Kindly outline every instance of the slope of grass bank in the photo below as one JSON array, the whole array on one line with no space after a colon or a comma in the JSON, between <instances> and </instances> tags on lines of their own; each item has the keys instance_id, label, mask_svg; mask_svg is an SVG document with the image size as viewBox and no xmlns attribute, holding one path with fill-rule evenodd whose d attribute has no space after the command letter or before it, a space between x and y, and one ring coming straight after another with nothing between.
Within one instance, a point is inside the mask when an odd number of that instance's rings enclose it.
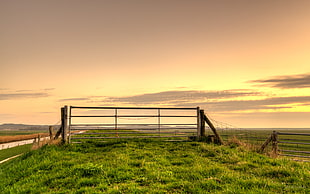
<instances>
[{"instance_id":1,"label":"slope of grass bank","mask_svg":"<svg viewBox=\"0 0 310 194\"><path fill-rule=\"evenodd\" d=\"M4 193L166 193L205 193L209 192L216 193L281 193L289 192L310 193L310 164L294 162L286 159L272 159L256 153L247 151L242 148L232 148L225 146L219 146L198 142L166 142L155 140L129 140L127 141L115 141L100 143L79 144L60 146L46 146L38 150L30 152L12 161L0 165L0 190Z\"/></svg>"}]
</instances>

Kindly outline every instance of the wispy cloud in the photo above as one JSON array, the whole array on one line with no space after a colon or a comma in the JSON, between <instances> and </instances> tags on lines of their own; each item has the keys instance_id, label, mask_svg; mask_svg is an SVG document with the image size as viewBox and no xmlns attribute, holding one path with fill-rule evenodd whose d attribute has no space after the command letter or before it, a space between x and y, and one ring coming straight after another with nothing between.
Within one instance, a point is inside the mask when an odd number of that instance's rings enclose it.
<instances>
[{"instance_id":1,"label":"wispy cloud","mask_svg":"<svg viewBox=\"0 0 310 194\"><path fill-rule=\"evenodd\" d=\"M123 97L110 97L102 96L74 98L69 98L58 100L63 102L72 101L80 101L88 103L100 103L101 106L148 106L159 106L184 107L194 107L199 106L207 109L213 112L227 112L240 111L275 110L292 108L296 106L309 106L310 102L310 96L300 96L278 97L270 97L263 93L250 90L234 90L212 91L203 91L189 90L183 91L173 90L171 91L166 91L154 93L149 93ZM241 100L243 97L256 98L256 100Z\"/></svg>"},{"instance_id":2,"label":"wispy cloud","mask_svg":"<svg viewBox=\"0 0 310 194\"><path fill-rule=\"evenodd\" d=\"M135 104L150 104L167 103L171 103L176 104L181 102L196 101L204 101L214 99L226 99L236 97L258 95L261 93L250 91L252 90L235 90L213 91L198 91L194 90L180 91L175 90L171 91L166 91L155 93L150 93L132 96L122 97L112 97L105 99L111 102L119 102Z\"/></svg>"},{"instance_id":3,"label":"wispy cloud","mask_svg":"<svg viewBox=\"0 0 310 194\"><path fill-rule=\"evenodd\" d=\"M1 92L0 95L0 100L9 100L16 99L33 98L39 98L51 96L50 95L48 92L44 91L25 90L7 91L7 90L3 92Z\"/></svg>"},{"instance_id":4,"label":"wispy cloud","mask_svg":"<svg viewBox=\"0 0 310 194\"><path fill-rule=\"evenodd\" d=\"M37 112L40 114L52 114L56 112L48 112L44 111L46 112Z\"/></svg>"},{"instance_id":5,"label":"wispy cloud","mask_svg":"<svg viewBox=\"0 0 310 194\"><path fill-rule=\"evenodd\" d=\"M293 108L293 104L298 104L302 106L306 106L309 104L310 100L310 96L300 96L296 97L279 97L267 98L259 100L235 100L208 102L199 103L199 107L200 106L206 107L213 112L230 111L235 111L256 110L265 110L276 109ZM196 103L182 103L184 104L179 104L179 106L183 105L184 106L195 106L198 104Z\"/></svg>"},{"instance_id":6,"label":"wispy cloud","mask_svg":"<svg viewBox=\"0 0 310 194\"><path fill-rule=\"evenodd\" d=\"M51 91L57 89L55 88L44 88L43 90L47 91Z\"/></svg>"},{"instance_id":7,"label":"wispy cloud","mask_svg":"<svg viewBox=\"0 0 310 194\"><path fill-rule=\"evenodd\" d=\"M58 100L61 102L74 101L86 101L92 99L90 98L67 98L63 99Z\"/></svg>"},{"instance_id":8,"label":"wispy cloud","mask_svg":"<svg viewBox=\"0 0 310 194\"><path fill-rule=\"evenodd\" d=\"M233 123L236 124L238 123L243 125L244 126L253 127L251 128L260 127L267 127L265 126L272 127L294 128L299 127L305 127L309 128L308 125L300 125L301 123L305 123L305 121L308 121L310 117L310 112L288 112L283 111L279 112L258 112L242 113L238 112L220 113L215 113L210 116L215 116L215 115L220 118L225 118L225 121L229 121L229 123ZM226 126L227 124L226 123L222 124L222 122L218 122L214 120L212 120L214 125L222 126ZM255 124L253 126L253 122L254 120Z\"/></svg>"},{"instance_id":9,"label":"wispy cloud","mask_svg":"<svg viewBox=\"0 0 310 194\"><path fill-rule=\"evenodd\" d=\"M262 86L266 86L270 87L283 89L298 88L310 88L310 73L305 73L307 74L290 75L282 76L278 76L267 79L252 80L248 82L253 83L262 84Z\"/></svg>"}]
</instances>

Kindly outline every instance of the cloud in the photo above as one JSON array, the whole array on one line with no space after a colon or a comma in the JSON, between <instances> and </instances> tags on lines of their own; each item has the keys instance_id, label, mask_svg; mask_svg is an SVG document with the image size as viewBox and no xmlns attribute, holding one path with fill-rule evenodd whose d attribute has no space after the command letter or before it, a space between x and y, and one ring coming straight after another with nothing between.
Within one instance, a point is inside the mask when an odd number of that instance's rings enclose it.
<instances>
[{"instance_id":1,"label":"cloud","mask_svg":"<svg viewBox=\"0 0 310 194\"><path fill-rule=\"evenodd\" d=\"M64 98L66 99L62 99L58 100L61 102L70 101L86 101L91 99L89 98Z\"/></svg>"},{"instance_id":2,"label":"cloud","mask_svg":"<svg viewBox=\"0 0 310 194\"><path fill-rule=\"evenodd\" d=\"M71 98L62 99L58 101L84 101L87 103L94 103L99 104L102 106L158 106L181 107L195 107L199 106L213 112L227 112L255 110L271 110L292 108L296 106L309 106L310 102L310 96L301 96L279 97L268 97L263 93L258 92L251 90L234 90L212 91L203 91L189 90L183 91L173 90L171 91L166 91L154 93L149 93L124 97L91 96L89 97ZM237 97L261 97L257 100L241 100Z\"/></svg>"},{"instance_id":3,"label":"cloud","mask_svg":"<svg viewBox=\"0 0 310 194\"><path fill-rule=\"evenodd\" d=\"M12 116L13 114L4 113L0 113L0 116L1 118L4 117Z\"/></svg>"},{"instance_id":4,"label":"cloud","mask_svg":"<svg viewBox=\"0 0 310 194\"><path fill-rule=\"evenodd\" d=\"M12 92L0 93L0 100L10 100L15 99L32 98L39 98L46 97L50 96L49 93L45 92L40 92L24 91L14 91L16 92Z\"/></svg>"},{"instance_id":5,"label":"cloud","mask_svg":"<svg viewBox=\"0 0 310 194\"><path fill-rule=\"evenodd\" d=\"M55 88L44 88L43 90L47 91L51 91L57 89Z\"/></svg>"},{"instance_id":6,"label":"cloud","mask_svg":"<svg viewBox=\"0 0 310 194\"><path fill-rule=\"evenodd\" d=\"M275 97L267 98L256 100L235 100L231 98L241 97L252 96L258 97L257 96L263 97L262 93L251 91L253 90L235 90L213 91L201 91L189 90L187 91L167 91L155 93L151 93L132 96L124 97L110 97L105 99L105 102L114 103L122 103L136 105L146 105L163 104L171 106L184 107L194 107L198 106L205 107L215 112L237 111L254 110L284 109L293 107L292 103L293 104L298 104L302 106L307 106L310 102L310 96Z\"/></svg>"},{"instance_id":7,"label":"cloud","mask_svg":"<svg viewBox=\"0 0 310 194\"><path fill-rule=\"evenodd\" d=\"M15 92L17 93L26 92L32 92L34 90L16 90Z\"/></svg>"},{"instance_id":8,"label":"cloud","mask_svg":"<svg viewBox=\"0 0 310 194\"><path fill-rule=\"evenodd\" d=\"M299 104L303 106L307 106L309 104L310 100L310 96L299 96L295 97L277 97L269 98L258 100L235 100L208 102L199 103L198 105L204 107L205 107L213 112L230 111L234 111L255 110L261 110L276 109L293 108L292 104ZM197 103L185 103L183 104L179 104L179 106L197 106Z\"/></svg>"},{"instance_id":9,"label":"cloud","mask_svg":"<svg viewBox=\"0 0 310 194\"><path fill-rule=\"evenodd\" d=\"M166 103L175 104L183 102L193 101L204 101L214 99L224 99L236 97L246 96L259 95L260 93L249 90L235 90L213 91L198 91L194 90L180 91L174 90L172 91L166 91L155 93L150 93L132 96L122 97L110 97L104 100L112 102L118 102L134 104L153 104Z\"/></svg>"},{"instance_id":10,"label":"cloud","mask_svg":"<svg viewBox=\"0 0 310 194\"><path fill-rule=\"evenodd\" d=\"M50 95L50 93L48 93L56 88L48 88L36 90L23 89L21 90L11 90L7 88L1 88L0 91L0 100L10 100L19 99L32 98L36 98L49 97Z\"/></svg>"},{"instance_id":11,"label":"cloud","mask_svg":"<svg viewBox=\"0 0 310 194\"><path fill-rule=\"evenodd\" d=\"M56 112L50 112L47 111L43 112L37 112L40 114L54 114Z\"/></svg>"},{"instance_id":12,"label":"cloud","mask_svg":"<svg viewBox=\"0 0 310 194\"><path fill-rule=\"evenodd\" d=\"M225 120L225 122L234 123L234 125L253 128L257 128L261 127L265 128L266 126L271 127L275 130L275 129L280 127L285 128L294 128L299 127L297 128L304 127L309 129L309 124L310 112L288 112L282 111L284 112L259 112L245 113L231 113L233 112L225 113L215 113L210 115L215 117L220 120ZM214 125L217 127L229 127L231 125L213 120L212 120ZM255 123L255 125L252 124Z\"/></svg>"},{"instance_id":13,"label":"cloud","mask_svg":"<svg viewBox=\"0 0 310 194\"><path fill-rule=\"evenodd\" d=\"M285 76L278 76L268 79L266 79L252 80L248 82L253 83L263 84L263 86L267 86L275 88L285 89L296 88L310 88L310 73L306 73L308 74L289 75Z\"/></svg>"}]
</instances>

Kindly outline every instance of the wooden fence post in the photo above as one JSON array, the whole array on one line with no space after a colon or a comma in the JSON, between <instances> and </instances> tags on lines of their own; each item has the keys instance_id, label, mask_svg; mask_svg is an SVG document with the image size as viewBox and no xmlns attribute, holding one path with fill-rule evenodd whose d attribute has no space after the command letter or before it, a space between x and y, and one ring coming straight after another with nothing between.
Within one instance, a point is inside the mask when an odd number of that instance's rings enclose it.
<instances>
[{"instance_id":1,"label":"wooden fence post","mask_svg":"<svg viewBox=\"0 0 310 194\"><path fill-rule=\"evenodd\" d=\"M53 135L54 127L53 126L49 126L49 136L51 141L53 139Z\"/></svg>"},{"instance_id":2,"label":"wooden fence post","mask_svg":"<svg viewBox=\"0 0 310 194\"><path fill-rule=\"evenodd\" d=\"M201 129L200 131L201 127L200 129L201 123L200 108L201 107L197 107L197 131L198 139L200 139L201 135Z\"/></svg>"},{"instance_id":3,"label":"wooden fence post","mask_svg":"<svg viewBox=\"0 0 310 194\"><path fill-rule=\"evenodd\" d=\"M65 123L64 119L65 121L64 116L65 118L64 114L65 116L64 111L64 107L61 107L61 128L60 126L61 132L62 142L64 142L64 121Z\"/></svg>"},{"instance_id":4,"label":"wooden fence post","mask_svg":"<svg viewBox=\"0 0 310 194\"><path fill-rule=\"evenodd\" d=\"M63 143L66 143L67 141L68 124L68 106L65 106L61 108L61 118L62 124L61 122L62 127L61 125L62 131L62 139Z\"/></svg>"},{"instance_id":5,"label":"wooden fence post","mask_svg":"<svg viewBox=\"0 0 310 194\"><path fill-rule=\"evenodd\" d=\"M40 146L41 136L39 133L38 138L38 143L37 141L38 148Z\"/></svg>"},{"instance_id":6,"label":"wooden fence post","mask_svg":"<svg viewBox=\"0 0 310 194\"><path fill-rule=\"evenodd\" d=\"M204 111L202 108L200 111L200 116L199 114L200 118L200 137L205 137L206 136L205 131L205 124L204 115Z\"/></svg>"}]
</instances>

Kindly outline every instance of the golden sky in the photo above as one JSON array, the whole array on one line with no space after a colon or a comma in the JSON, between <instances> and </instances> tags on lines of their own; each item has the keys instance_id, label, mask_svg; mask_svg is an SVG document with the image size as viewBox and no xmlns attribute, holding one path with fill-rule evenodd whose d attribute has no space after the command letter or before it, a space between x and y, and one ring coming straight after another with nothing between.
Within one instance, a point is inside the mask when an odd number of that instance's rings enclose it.
<instances>
[{"instance_id":1,"label":"golden sky","mask_svg":"<svg viewBox=\"0 0 310 194\"><path fill-rule=\"evenodd\" d=\"M0 0L0 123L56 124L60 118L60 107L64 105L95 106L202 107L213 119L240 127L310 127L310 1L306 0L189 0L158 0L154 1L144 0L88 0Z\"/></svg>"}]
</instances>

